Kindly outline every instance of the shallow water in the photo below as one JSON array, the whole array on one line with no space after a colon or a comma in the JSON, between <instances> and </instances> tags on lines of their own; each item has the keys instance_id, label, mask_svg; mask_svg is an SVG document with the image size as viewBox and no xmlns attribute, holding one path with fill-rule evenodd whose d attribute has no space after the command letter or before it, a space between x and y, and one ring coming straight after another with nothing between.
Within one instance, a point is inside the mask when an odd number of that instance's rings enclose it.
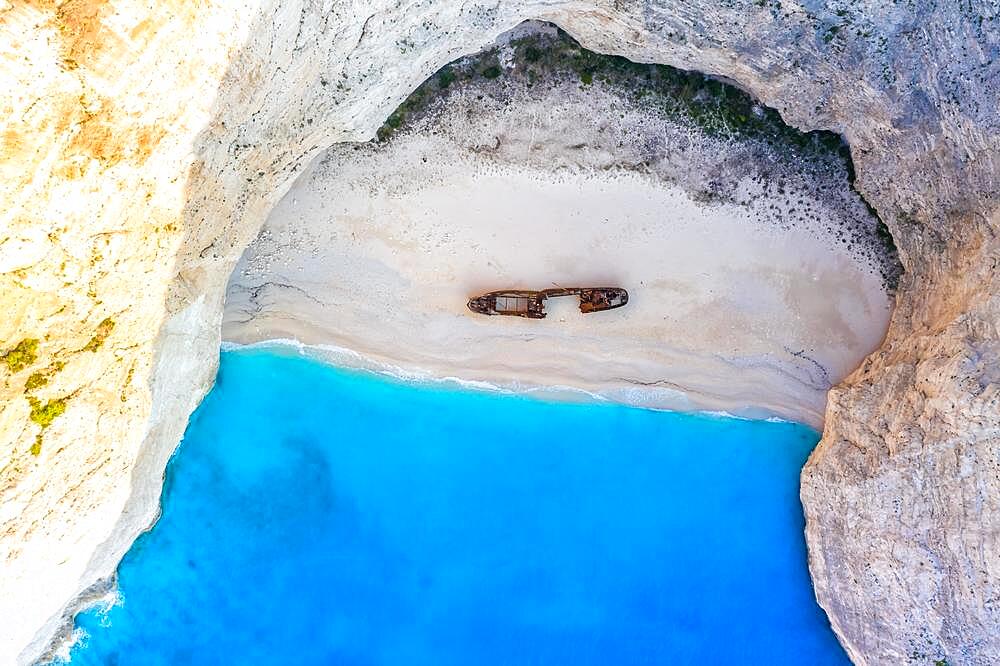
<instances>
[{"instance_id":1,"label":"shallow water","mask_svg":"<svg viewBox=\"0 0 1000 666\"><path fill-rule=\"evenodd\" d=\"M603 405L550 403L524 398L400 383L270 351L224 352L217 384L198 410L168 470L162 519L129 552L119 568L120 605L79 615L76 622L89 636L72 650L72 664L355 664L396 666L467 664L847 664L847 660L813 598L807 568L797 475L818 434L800 425L703 417Z\"/></svg>"}]
</instances>

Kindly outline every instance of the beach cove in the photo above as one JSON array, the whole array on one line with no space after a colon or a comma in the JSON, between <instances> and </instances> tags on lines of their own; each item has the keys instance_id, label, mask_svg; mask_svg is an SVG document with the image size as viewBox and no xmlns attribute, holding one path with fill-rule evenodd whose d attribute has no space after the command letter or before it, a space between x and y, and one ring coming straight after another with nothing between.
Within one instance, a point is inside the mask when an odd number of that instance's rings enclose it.
<instances>
[{"instance_id":1,"label":"beach cove","mask_svg":"<svg viewBox=\"0 0 1000 666\"><path fill-rule=\"evenodd\" d=\"M850 163L836 139L797 134L764 108L705 78L613 60L590 60L601 84L564 65L588 57L568 36L547 24L525 24L481 53L452 63L414 92L369 143L336 144L314 159L275 207L232 273L225 300L221 372L167 472L162 517L119 566L116 591L78 617L60 658L73 664L269 662L403 664L748 662L838 664L846 659L809 586L797 474L819 435L828 389L844 378L885 335L897 267L874 216L851 186ZM545 320L483 316L464 307L468 298L492 289L622 285L631 295L623 308L583 316L574 298L548 300Z\"/></svg>"},{"instance_id":2,"label":"beach cove","mask_svg":"<svg viewBox=\"0 0 1000 666\"><path fill-rule=\"evenodd\" d=\"M401 374L484 382L514 391L553 389L641 406L679 410L706 410L759 418L775 416L822 427L827 390L847 376L882 340L890 317L896 257L879 236L878 221L850 185L850 162L829 135L805 136L781 124L775 114L707 79L590 55L599 76L584 84L572 66L587 53L549 25L529 24L499 39L497 46L448 66L418 89L371 142L334 145L315 159L275 207L229 279L222 338L241 345L282 338L328 349L332 361L365 367L392 366ZM488 290L588 286L622 286L630 291L630 304L619 310L582 316L571 299L550 300L546 320L471 315L466 300ZM747 126L731 125L735 107Z\"/></svg>"},{"instance_id":3,"label":"beach cove","mask_svg":"<svg viewBox=\"0 0 1000 666\"><path fill-rule=\"evenodd\" d=\"M71 640L76 614L115 591L120 562L161 515L165 471L195 412L214 386L226 342L264 343L279 338L314 358L443 386L456 383L583 408L639 406L790 419L823 431L798 480L813 591L844 651L856 664L994 664L1000 661L1000 535L990 517L1000 511L1000 475L995 474L1000 417L1000 111L1000 15L979 3L898 3L545 0L372 2L141 3L108 2L10 3L0 13L0 70L4 78L0 247L0 540L0 664L42 664ZM629 307L584 317L561 301L538 326L464 310L465 299L488 290L598 283L630 289Z\"/></svg>"}]
</instances>

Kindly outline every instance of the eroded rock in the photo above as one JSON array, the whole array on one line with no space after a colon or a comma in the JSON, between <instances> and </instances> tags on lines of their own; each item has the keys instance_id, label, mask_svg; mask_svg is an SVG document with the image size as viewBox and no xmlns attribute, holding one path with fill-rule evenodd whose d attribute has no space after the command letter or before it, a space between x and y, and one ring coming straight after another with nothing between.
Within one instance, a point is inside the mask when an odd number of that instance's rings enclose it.
<instances>
[{"instance_id":1,"label":"eroded rock","mask_svg":"<svg viewBox=\"0 0 1000 666\"><path fill-rule=\"evenodd\" d=\"M122 554L155 517L163 469L189 415L210 385L217 362L222 298L227 276L268 212L306 163L322 148L339 141L368 139L410 91L439 67L530 17L554 21L592 49L701 71L735 81L799 128L836 130L850 142L860 190L890 226L906 269L891 327L882 348L831 395L824 438L803 473L802 493L815 589L845 647L857 663L995 663L1000 655L1000 621L996 605L1000 552L994 519L1000 502L997 450L1000 445L1000 303L999 168L1000 17L989 3L710 1L462 3L426 0L414 2L255 2L246 3L8 2L0 6L0 74L5 92L0 135L0 192L3 198L0 346L5 354L26 338L40 341L28 368L0 367L0 494L0 617L4 622L0 662L32 662L49 646L85 590L111 575ZM44 427L32 418L32 399L65 401L65 409ZM108 317L116 323L96 349L88 348ZM44 369L50 379L29 391L28 378Z\"/></svg>"}]
</instances>

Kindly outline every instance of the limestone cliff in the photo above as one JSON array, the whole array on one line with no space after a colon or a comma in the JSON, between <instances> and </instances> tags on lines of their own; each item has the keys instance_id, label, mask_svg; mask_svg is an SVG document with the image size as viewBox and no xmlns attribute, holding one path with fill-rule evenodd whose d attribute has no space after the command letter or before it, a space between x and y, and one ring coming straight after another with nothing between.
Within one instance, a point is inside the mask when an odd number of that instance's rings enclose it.
<instances>
[{"instance_id":1,"label":"limestone cliff","mask_svg":"<svg viewBox=\"0 0 1000 666\"><path fill-rule=\"evenodd\" d=\"M1000 14L990 2L727 0L622 2L618 0L477 2L308 0L147 4L96 0L0 1L0 189L4 203L0 233L0 380L0 562L1 663L33 661L47 648L86 589L109 577L131 541L155 519L163 467L191 412L211 383L217 360L222 299L228 274L269 210L312 156L332 142L367 139L405 96L435 69L527 18L551 19L593 49L693 69L732 79L802 129L825 128L842 133L851 145L860 189L893 231L905 269L893 322L883 347L830 396L825 437L802 474L810 563L818 596L852 658L859 663L994 663L1000 659L1000 545L995 525L1000 504L1000 329L1000 111Z\"/></svg>"}]
</instances>

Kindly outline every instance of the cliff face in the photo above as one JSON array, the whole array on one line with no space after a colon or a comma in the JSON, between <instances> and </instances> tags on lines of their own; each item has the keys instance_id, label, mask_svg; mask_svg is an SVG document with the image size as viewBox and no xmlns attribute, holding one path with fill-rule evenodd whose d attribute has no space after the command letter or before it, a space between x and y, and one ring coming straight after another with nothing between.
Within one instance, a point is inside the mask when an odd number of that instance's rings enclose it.
<instances>
[{"instance_id":1,"label":"cliff face","mask_svg":"<svg viewBox=\"0 0 1000 666\"><path fill-rule=\"evenodd\" d=\"M435 69L527 18L551 19L593 49L693 69L732 79L801 128L840 131L851 144L860 190L893 230L906 271L884 347L830 395L825 436L803 472L802 496L816 593L853 659L859 663L994 663L1000 656L1000 612L996 607L1000 562L998 537L1000 418L1000 176L1000 15L985 3L708 1L452 3L441 0L357 2L157 3L40 0L0 4L0 76L5 94L0 112L0 187L5 205L0 233L0 378L0 553L4 574L0 583L0 662L31 662L51 643L81 593L110 574L135 537L156 515L163 468L191 413L211 383L217 360L222 299L228 274L270 209L310 158L332 142L367 139L403 98Z\"/></svg>"}]
</instances>

